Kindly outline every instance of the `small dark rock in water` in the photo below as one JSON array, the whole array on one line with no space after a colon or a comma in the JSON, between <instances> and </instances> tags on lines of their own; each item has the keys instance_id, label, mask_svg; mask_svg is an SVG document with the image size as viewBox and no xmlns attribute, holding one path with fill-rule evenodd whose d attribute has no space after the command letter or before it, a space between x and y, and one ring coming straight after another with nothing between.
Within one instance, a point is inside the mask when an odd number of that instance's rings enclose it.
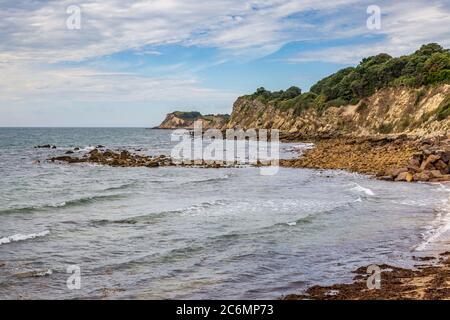
<instances>
[{"instance_id":1,"label":"small dark rock in water","mask_svg":"<svg viewBox=\"0 0 450 320\"><path fill-rule=\"evenodd\" d=\"M101 145L97 145L96 148L105 148L105 146Z\"/></svg>"},{"instance_id":2,"label":"small dark rock in water","mask_svg":"<svg viewBox=\"0 0 450 320\"><path fill-rule=\"evenodd\" d=\"M146 167L158 167L159 165L159 163L155 161L153 162L148 162L146 165Z\"/></svg>"},{"instance_id":3,"label":"small dark rock in water","mask_svg":"<svg viewBox=\"0 0 450 320\"><path fill-rule=\"evenodd\" d=\"M81 149L79 147L75 147L74 150L75 151L79 151Z\"/></svg>"},{"instance_id":4,"label":"small dark rock in water","mask_svg":"<svg viewBox=\"0 0 450 320\"><path fill-rule=\"evenodd\" d=\"M70 150L65 153L66 154L72 154L75 152Z\"/></svg>"},{"instance_id":5,"label":"small dark rock in water","mask_svg":"<svg viewBox=\"0 0 450 320\"><path fill-rule=\"evenodd\" d=\"M83 162L79 159L70 157L71 156L61 156L57 157L54 157L49 160L53 162L55 161L59 161L71 163Z\"/></svg>"},{"instance_id":6,"label":"small dark rock in water","mask_svg":"<svg viewBox=\"0 0 450 320\"><path fill-rule=\"evenodd\" d=\"M47 144L43 145L39 145L34 147L37 148L46 148L51 149L49 148L53 149L56 149L57 147L53 145Z\"/></svg>"},{"instance_id":7,"label":"small dark rock in water","mask_svg":"<svg viewBox=\"0 0 450 320\"><path fill-rule=\"evenodd\" d=\"M0 267L4 267L6 264L2 262L0 262Z\"/></svg>"}]
</instances>

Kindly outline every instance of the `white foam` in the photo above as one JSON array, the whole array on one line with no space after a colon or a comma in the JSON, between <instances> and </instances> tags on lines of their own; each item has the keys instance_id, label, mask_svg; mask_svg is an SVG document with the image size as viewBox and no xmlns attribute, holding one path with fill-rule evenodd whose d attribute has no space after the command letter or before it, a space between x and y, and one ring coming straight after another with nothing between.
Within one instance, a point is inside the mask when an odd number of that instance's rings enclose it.
<instances>
[{"instance_id":1,"label":"white foam","mask_svg":"<svg viewBox=\"0 0 450 320\"><path fill-rule=\"evenodd\" d=\"M56 208L58 207L62 207L66 206L67 203L64 201L63 202L52 204L51 206Z\"/></svg>"},{"instance_id":2,"label":"white foam","mask_svg":"<svg viewBox=\"0 0 450 320\"><path fill-rule=\"evenodd\" d=\"M22 241L39 237L43 237L49 234L51 232L47 230L44 231L39 233L27 234L28 235L20 234L16 234L14 235L1 238L0 239L0 245L5 244L7 244L13 242Z\"/></svg>"},{"instance_id":3,"label":"white foam","mask_svg":"<svg viewBox=\"0 0 450 320\"><path fill-rule=\"evenodd\" d=\"M290 226L294 226L298 223L296 222L288 222L287 225Z\"/></svg>"},{"instance_id":4,"label":"white foam","mask_svg":"<svg viewBox=\"0 0 450 320\"><path fill-rule=\"evenodd\" d=\"M374 196L375 194L371 189L363 187L360 185L356 183L355 182L356 186L350 190L353 190L359 192L361 192L369 196Z\"/></svg>"},{"instance_id":5,"label":"white foam","mask_svg":"<svg viewBox=\"0 0 450 320\"><path fill-rule=\"evenodd\" d=\"M450 233L450 198L443 202L442 208L437 215L431 226L430 226L428 231L422 234L424 241L415 248L416 251L423 251L429 249L430 245L436 242L443 237L446 233Z\"/></svg>"}]
</instances>

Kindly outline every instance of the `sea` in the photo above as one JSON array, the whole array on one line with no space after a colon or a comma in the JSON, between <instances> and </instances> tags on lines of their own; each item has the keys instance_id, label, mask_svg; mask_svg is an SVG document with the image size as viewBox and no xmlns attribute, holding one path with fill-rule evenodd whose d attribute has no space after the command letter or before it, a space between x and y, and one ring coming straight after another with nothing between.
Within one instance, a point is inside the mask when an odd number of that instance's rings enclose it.
<instances>
[{"instance_id":1,"label":"sea","mask_svg":"<svg viewBox=\"0 0 450 320\"><path fill-rule=\"evenodd\" d=\"M310 286L351 282L357 267L384 264L413 268L420 263L416 257L437 254L448 246L450 219L450 186L445 184L403 183L380 181L368 176L336 170L318 170L291 168L281 168L274 175L262 175L259 168L251 166L215 169L190 167L124 168L87 164L66 164L48 161L51 157L63 155L70 150L81 156L100 145L113 150L124 150L149 155L170 154L174 146L170 130L138 128L0 128L0 299L276 299L291 293L300 293ZM282 157L298 157L307 144L281 144ZM34 148L45 144L53 144L56 148Z\"/></svg>"}]
</instances>

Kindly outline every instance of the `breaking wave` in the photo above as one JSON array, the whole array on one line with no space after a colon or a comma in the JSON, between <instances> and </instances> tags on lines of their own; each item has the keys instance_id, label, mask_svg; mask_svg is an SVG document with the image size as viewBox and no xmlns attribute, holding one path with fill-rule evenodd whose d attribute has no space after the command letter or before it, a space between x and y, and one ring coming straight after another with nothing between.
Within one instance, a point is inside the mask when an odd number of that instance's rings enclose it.
<instances>
[{"instance_id":1,"label":"breaking wave","mask_svg":"<svg viewBox=\"0 0 450 320\"><path fill-rule=\"evenodd\" d=\"M1 238L0 239L0 245L6 244L14 242L23 241L40 237L43 237L49 234L51 232L47 230L44 231L39 233L25 234L16 234L14 235Z\"/></svg>"}]
</instances>

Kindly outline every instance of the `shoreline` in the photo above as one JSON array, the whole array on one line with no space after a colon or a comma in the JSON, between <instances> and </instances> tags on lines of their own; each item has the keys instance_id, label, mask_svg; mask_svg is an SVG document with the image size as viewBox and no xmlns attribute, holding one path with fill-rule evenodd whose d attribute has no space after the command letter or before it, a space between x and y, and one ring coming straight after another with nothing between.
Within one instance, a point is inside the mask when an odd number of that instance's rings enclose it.
<instances>
[{"instance_id":1,"label":"shoreline","mask_svg":"<svg viewBox=\"0 0 450 320\"><path fill-rule=\"evenodd\" d=\"M416 181L442 183L449 182L449 163L447 157L450 153L450 142L449 137L440 137L429 139L412 139L402 136L391 138L343 138L309 139L315 144L315 148L305 151L299 159L282 161L282 166L297 168L328 169L338 169L370 175L378 179L400 182L412 182ZM368 266L359 268L353 271L355 275L352 283L340 283L327 286L315 285L308 288L302 293L285 295L280 299L289 300L402 300L406 299L435 300L450 299L450 254L448 245L450 241L446 241L437 257L420 257L415 259L425 264L415 265L416 269L406 269L384 264L380 265L381 271L381 289L368 289L367 280L370 275L367 271ZM417 179L420 174L430 175L423 179ZM438 167L443 159L447 167Z\"/></svg>"},{"instance_id":2,"label":"shoreline","mask_svg":"<svg viewBox=\"0 0 450 320\"><path fill-rule=\"evenodd\" d=\"M428 263L415 265L416 270L401 268L384 264L379 266L381 270L380 278L381 280L379 289L369 289L367 284L370 275L367 271L369 267L361 267L351 272L356 274L352 283L344 283L327 286L316 285L309 288L303 293L297 294L290 294L282 297L283 300L450 300L450 252L447 251L442 253L437 257L424 257L415 259Z\"/></svg>"},{"instance_id":3,"label":"shoreline","mask_svg":"<svg viewBox=\"0 0 450 320\"><path fill-rule=\"evenodd\" d=\"M332 137L303 139L301 140L314 143L315 147L303 152L298 159L280 160L280 165L285 167L319 169L334 169L371 175L381 180L404 182L450 182L450 136L437 137L426 139L419 139L403 135L395 137ZM300 141L293 136L284 137L284 141Z\"/></svg>"}]
</instances>

